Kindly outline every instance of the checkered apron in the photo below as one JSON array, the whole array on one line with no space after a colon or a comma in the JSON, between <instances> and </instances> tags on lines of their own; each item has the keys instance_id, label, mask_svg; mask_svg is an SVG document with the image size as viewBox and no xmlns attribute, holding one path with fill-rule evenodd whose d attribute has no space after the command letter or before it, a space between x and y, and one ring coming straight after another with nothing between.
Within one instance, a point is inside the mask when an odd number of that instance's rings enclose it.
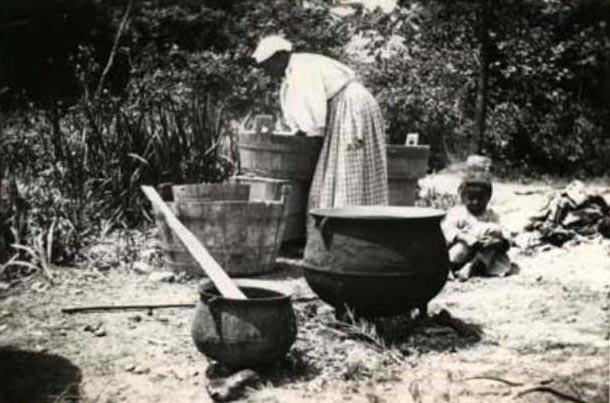
<instances>
[{"instance_id":1,"label":"checkered apron","mask_svg":"<svg viewBox=\"0 0 610 403\"><path fill-rule=\"evenodd\" d=\"M328 111L325 138L318 160L309 195L309 209L316 208L339 207L358 205L388 205L388 184L384 127L383 118L378 103L366 88L358 81L351 81L338 93L328 101Z\"/></svg>"}]
</instances>

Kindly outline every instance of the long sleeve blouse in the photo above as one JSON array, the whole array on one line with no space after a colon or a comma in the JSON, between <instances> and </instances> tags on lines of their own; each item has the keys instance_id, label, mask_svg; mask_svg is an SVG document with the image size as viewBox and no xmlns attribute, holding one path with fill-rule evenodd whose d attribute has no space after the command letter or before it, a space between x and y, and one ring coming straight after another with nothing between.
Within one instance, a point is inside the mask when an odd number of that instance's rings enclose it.
<instances>
[{"instance_id":1,"label":"long sleeve blouse","mask_svg":"<svg viewBox=\"0 0 610 403\"><path fill-rule=\"evenodd\" d=\"M283 115L289 126L294 130L300 130L311 136L322 136L326 125L327 101L335 95L349 82L355 78L355 74L352 69L341 63L325 56L321 55L305 53L293 53L290 58L280 92L280 98Z\"/></svg>"}]
</instances>

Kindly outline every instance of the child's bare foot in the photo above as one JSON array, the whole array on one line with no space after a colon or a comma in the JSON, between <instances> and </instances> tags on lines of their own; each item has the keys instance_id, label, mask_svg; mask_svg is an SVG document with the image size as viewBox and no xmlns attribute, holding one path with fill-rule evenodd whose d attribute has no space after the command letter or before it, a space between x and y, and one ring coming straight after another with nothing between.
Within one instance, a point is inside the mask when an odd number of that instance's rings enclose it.
<instances>
[{"instance_id":1,"label":"child's bare foot","mask_svg":"<svg viewBox=\"0 0 610 403\"><path fill-rule=\"evenodd\" d=\"M461 281L466 281L470 278L472 270L472 263L467 263L464 267L455 273L456 278Z\"/></svg>"}]
</instances>

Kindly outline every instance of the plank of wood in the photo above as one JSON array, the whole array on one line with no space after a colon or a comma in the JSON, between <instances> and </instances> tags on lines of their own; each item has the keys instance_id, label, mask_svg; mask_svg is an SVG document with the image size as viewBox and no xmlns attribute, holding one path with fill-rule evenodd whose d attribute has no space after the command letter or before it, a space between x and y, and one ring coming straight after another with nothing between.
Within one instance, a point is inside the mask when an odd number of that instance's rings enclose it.
<instances>
[{"instance_id":1,"label":"plank of wood","mask_svg":"<svg viewBox=\"0 0 610 403\"><path fill-rule=\"evenodd\" d=\"M187 228L178 220L153 187L149 186L142 186L142 190L153 205L164 217L168 225L178 237L184 245L187 250L220 292L225 298L240 299L248 299L210 254L207 250L192 233L188 228Z\"/></svg>"}]
</instances>

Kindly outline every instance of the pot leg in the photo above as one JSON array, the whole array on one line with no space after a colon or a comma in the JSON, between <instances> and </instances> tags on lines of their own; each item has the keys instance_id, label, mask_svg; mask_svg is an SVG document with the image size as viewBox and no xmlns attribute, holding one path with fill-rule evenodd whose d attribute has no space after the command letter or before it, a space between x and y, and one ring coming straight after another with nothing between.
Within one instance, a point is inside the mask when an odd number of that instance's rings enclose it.
<instances>
[{"instance_id":1,"label":"pot leg","mask_svg":"<svg viewBox=\"0 0 610 403\"><path fill-rule=\"evenodd\" d=\"M224 366L219 362L211 360L205 371L205 374L208 379L213 379L224 378L230 376L237 371Z\"/></svg>"},{"instance_id":2,"label":"pot leg","mask_svg":"<svg viewBox=\"0 0 610 403\"><path fill-rule=\"evenodd\" d=\"M347 312L344 306L339 306L335 307L335 319L338 321L342 322L346 322L348 321L348 317Z\"/></svg>"},{"instance_id":3,"label":"pot leg","mask_svg":"<svg viewBox=\"0 0 610 403\"><path fill-rule=\"evenodd\" d=\"M429 317L428 314L428 307L427 303L419 306L417 308L419 312L418 313L417 319L426 319Z\"/></svg>"}]
</instances>

